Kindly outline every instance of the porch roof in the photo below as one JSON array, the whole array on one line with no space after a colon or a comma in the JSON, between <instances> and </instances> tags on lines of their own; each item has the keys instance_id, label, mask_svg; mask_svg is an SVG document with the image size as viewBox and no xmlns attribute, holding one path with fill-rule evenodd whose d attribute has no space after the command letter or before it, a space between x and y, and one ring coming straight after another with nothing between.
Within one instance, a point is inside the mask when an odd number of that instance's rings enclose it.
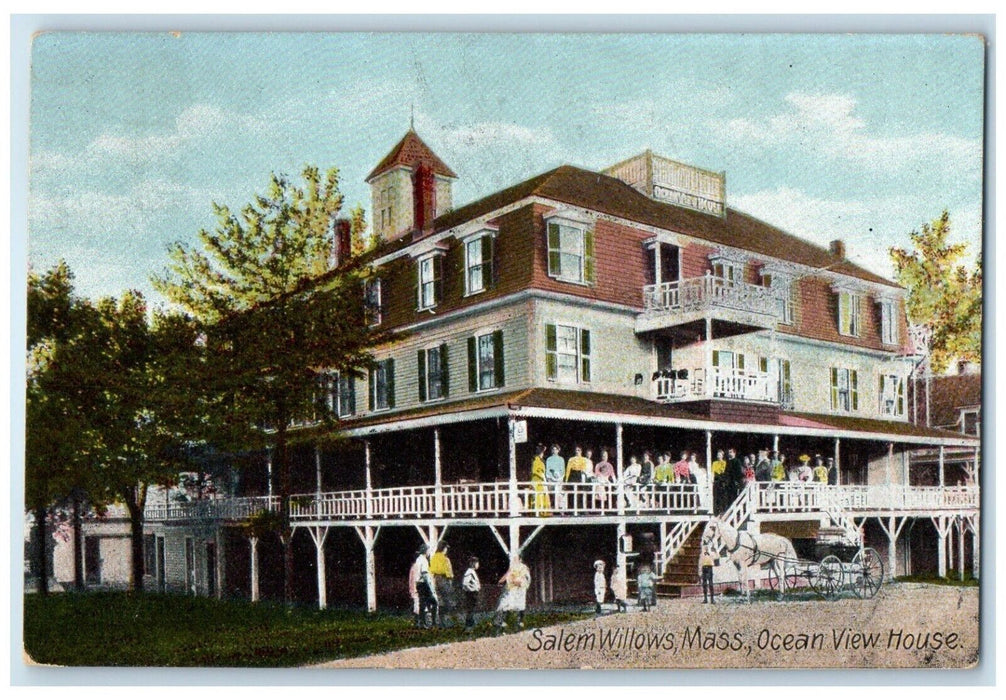
<instances>
[{"instance_id":1,"label":"porch roof","mask_svg":"<svg viewBox=\"0 0 1006 700\"><path fill-rule=\"evenodd\" d=\"M498 393L457 401L437 403L406 411L370 415L342 423L343 432L354 437L506 416L550 418L659 426L688 429L736 432L740 430L764 434L803 435L966 446L979 446L979 441L954 432L899 422L835 415L780 412L776 421L768 421L762 416L751 416L750 420L737 420L727 423L692 413L679 406L658 403L638 397L548 388L534 388L521 391Z\"/></svg>"}]
</instances>

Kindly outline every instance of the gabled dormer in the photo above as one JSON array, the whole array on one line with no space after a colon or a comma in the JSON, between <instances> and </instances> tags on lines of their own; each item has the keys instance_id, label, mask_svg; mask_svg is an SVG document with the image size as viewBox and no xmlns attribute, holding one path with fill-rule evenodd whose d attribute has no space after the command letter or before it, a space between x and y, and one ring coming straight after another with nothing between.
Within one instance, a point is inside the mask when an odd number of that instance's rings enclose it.
<instances>
[{"instance_id":1,"label":"gabled dormer","mask_svg":"<svg viewBox=\"0 0 1006 700\"><path fill-rule=\"evenodd\" d=\"M431 227L434 219L452 208L451 184L456 175L420 138L411 128L365 179L371 187L373 230L379 241L393 240L413 232L421 232Z\"/></svg>"}]
</instances>

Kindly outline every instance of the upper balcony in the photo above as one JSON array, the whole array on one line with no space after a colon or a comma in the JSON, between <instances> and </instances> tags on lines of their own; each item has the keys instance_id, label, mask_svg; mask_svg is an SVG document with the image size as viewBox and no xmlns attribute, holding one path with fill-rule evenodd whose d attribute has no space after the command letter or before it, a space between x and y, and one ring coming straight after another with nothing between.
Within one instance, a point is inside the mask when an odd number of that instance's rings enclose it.
<instances>
[{"instance_id":1,"label":"upper balcony","mask_svg":"<svg viewBox=\"0 0 1006 700\"><path fill-rule=\"evenodd\" d=\"M637 333L684 326L700 326L708 319L716 324L715 335L719 337L763 329L773 329L781 317L781 304L778 290L744 282L724 279L707 272L706 276L644 286L643 291L644 312L637 316L635 328Z\"/></svg>"}]
</instances>

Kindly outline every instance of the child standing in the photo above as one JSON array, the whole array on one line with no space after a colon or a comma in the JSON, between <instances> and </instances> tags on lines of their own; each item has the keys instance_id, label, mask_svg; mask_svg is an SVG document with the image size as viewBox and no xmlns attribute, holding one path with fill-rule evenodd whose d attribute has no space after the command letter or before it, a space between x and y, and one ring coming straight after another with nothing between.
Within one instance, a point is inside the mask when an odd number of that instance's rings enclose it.
<instances>
[{"instance_id":1,"label":"child standing","mask_svg":"<svg viewBox=\"0 0 1006 700\"><path fill-rule=\"evenodd\" d=\"M627 580L624 573L624 568L620 567L616 565L610 577L610 585L615 601L617 610L621 612L627 612Z\"/></svg>"},{"instance_id":2,"label":"child standing","mask_svg":"<svg viewBox=\"0 0 1006 700\"><path fill-rule=\"evenodd\" d=\"M594 562L594 591L596 603L595 614L600 615L602 611L602 604L605 598L607 586L604 570L605 565L601 559Z\"/></svg>"},{"instance_id":3,"label":"child standing","mask_svg":"<svg viewBox=\"0 0 1006 700\"><path fill-rule=\"evenodd\" d=\"M656 602L655 593L655 577L649 566L643 565L640 569L637 577L638 593L638 601L644 612L649 610L650 606L655 606Z\"/></svg>"},{"instance_id":4,"label":"child standing","mask_svg":"<svg viewBox=\"0 0 1006 700\"><path fill-rule=\"evenodd\" d=\"M470 557L467 570L464 574L462 581L462 588L465 600L466 617L465 624L465 630L470 632L473 627L475 622L474 618L478 603L481 586L477 571L479 567L479 560L475 557Z\"/></svg>"}]
</instances>

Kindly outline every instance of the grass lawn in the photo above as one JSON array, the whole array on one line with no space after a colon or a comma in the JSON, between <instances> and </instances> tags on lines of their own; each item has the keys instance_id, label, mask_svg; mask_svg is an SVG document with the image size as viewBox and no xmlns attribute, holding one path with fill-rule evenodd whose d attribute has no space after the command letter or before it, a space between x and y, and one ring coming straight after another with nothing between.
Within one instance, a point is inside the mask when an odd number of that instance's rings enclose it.
<instances>
[{"instance_id":1,"label":"grass lawn","mask_svg":"<svg viewBox=\"0 0 1006 700\"><path fill-rule=\"evenodd\" d=\"M108 593L25 595L25 649L37 663L74 666L189 666L284 667L337 658L358 656L403 648L429 645L492 634L488 620L480 623L474 635L466 635L462 628L426 630L414 629L411 616L336 610L322 611L263 602L254 604L243 601L221 601L200 597L154 594ZM585 616L567 613L530 613L525 618L526 627L545 626Z\"/></svg>"}]
</instances>

